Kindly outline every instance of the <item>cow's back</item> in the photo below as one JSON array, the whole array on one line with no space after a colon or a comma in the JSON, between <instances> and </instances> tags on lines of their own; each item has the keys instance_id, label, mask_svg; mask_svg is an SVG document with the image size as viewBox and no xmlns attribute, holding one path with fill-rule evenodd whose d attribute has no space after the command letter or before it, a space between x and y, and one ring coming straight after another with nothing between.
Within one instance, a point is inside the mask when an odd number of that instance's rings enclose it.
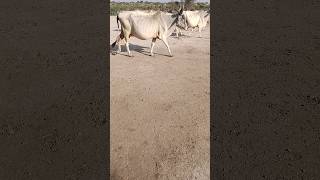
<instances>
[{"instance_id":1,"label":"cow's back","mask_svg":"<svg viewBox=\"0 0 320 180\"><path fill-rule=\"evenodd\" d=\"M128 31L131 31L132 22L129 21L131 21L130 18L131 15L136 16L147 16L152 15L156 13L157 12L152 10L146 11L139 10L136 10L132 11L122 11L118 13L118 17L122 26L122 28L123 28Z\"/></svg>"}]
</instances>

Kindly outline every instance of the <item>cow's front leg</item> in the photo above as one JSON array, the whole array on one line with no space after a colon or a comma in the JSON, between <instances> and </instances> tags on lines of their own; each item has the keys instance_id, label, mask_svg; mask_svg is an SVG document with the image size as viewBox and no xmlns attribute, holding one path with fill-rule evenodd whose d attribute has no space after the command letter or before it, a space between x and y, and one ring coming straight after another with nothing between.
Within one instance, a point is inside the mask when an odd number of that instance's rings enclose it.
<instances>
[{"instance_id":1,"label":"cow's front leg","mask_svg":"<svg viewBox=\"0 0 320 180\"><path fill-rule=\"evenodd\" d=\"M180 29L178 29L178 33L181 37L182 35L182 30Z\"/></svg>"},{"instance_id":2,"label":"cow's front leg","mask_svg":"<svg viewBox=\"0 0 320 180\"><path fill-rule=\"evenodd\" d=\"M179 32L180 36L183 36L182 31L182 29L180 29Z\"/></svg>"},{"instance_id":3,"label":"cow's front leg","mask_svg":"<svg viewBox=\"0 0 320 180\"><path fill-rule=\"evenodd\" d=\"M202 37L201 32L202 28L199 27L199 38L201 38Z\"/></svg>"},{"instance_id":4,"label":"cow's front leg","mask_svg":"<svg viewBox=\"0 0 320 180\"><path fill-rule=\"evenodd\" d=\"M166 46L170 55L170 57L174 57L173 56L170 49L169 45L167 41L167 38L163 38L162 40Z\"/></svg>"}]
</instances>

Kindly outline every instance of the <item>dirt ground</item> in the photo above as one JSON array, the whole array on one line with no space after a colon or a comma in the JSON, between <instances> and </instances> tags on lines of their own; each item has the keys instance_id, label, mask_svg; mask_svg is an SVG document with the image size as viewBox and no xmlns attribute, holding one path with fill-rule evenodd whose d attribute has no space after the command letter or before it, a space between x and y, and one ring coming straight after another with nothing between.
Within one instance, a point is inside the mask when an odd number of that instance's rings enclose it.
<instances>
[{"instance_id":1,"label":"dirt ground","mask_svg":"<svg viewBox=\"0 0 320 180\"><path fill-rule=\"evenodd\" d=\"M157 41L154 49L155 57L149 56L151 40L145 41L131 38L130 47L134 57L128 57L125 47L123 45L121 54L115 55L110 54L111 58L110 66L111 90L111 174L112 180L126 179L131 180L151 180L155 179L186 180L209 180L209 135L209 110L210 106L209 102L210 58L210 27L206 26L202 34L202 38L198 38L198 32L188 32L179 39L173 36L168 40L174 57L168 57L168 52L162 41ZM118 34L116 21L115 17L110 17L110 45Z\"/></svg>"}]
</instances>

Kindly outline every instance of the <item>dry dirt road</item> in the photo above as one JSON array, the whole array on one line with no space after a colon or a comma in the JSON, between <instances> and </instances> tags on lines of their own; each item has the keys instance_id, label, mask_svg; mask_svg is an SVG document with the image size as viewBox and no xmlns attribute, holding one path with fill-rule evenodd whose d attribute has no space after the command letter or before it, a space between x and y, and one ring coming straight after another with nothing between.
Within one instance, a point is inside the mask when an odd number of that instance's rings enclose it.
<instances>
[{"instance_id":1,"label":"dry dirt road","mask_svg":"<svg viewBox=\"0 0 320 180\"><path fill-rule=\"evenodd\" d=\"M115 55L110 54L111 58L110 66L111 72L111 170L111 180L154 180L158 179L179 180L209 180L209 117L210 107L209 102L210 50L210 29L208 24L202 34L202 38L198 38L198 31L190 32L190 36L184 36L180 39L171 36L168 41L174 57L168 57L168 52L163 42L157 40L154 50L155 57L149 56L151 40L145 41L131 38L130 47L134 57L128 57L124 45L121 54ZM118 34L116 21L115 17L110 17L110 45Z\"/></svg>"}]
</instances>

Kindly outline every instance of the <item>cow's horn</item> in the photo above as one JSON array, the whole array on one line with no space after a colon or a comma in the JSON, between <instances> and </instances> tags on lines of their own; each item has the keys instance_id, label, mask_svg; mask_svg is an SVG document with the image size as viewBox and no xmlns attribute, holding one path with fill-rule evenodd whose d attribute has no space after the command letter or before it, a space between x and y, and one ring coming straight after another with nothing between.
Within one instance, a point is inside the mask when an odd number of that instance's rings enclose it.
<instances>
[{"instance_id":1,"label":"cow's horn","mask_svg":"<svg viewBox=\"0 0 320 180\"><path fill-rule=\"evenodd\" d=\"M180 14L182 14L184 10L184 7L183 4L179 11Z\"/></svg>"}]
</instances>

